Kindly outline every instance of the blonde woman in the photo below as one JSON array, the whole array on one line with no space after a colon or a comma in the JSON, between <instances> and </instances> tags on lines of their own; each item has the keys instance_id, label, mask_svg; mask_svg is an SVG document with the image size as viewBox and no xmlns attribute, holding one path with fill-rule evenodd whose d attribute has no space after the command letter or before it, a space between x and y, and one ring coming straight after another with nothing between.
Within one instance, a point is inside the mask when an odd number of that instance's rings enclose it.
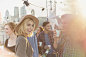
<instances>
[{"instance_id":1,"label":"blonde woman","mask_svg":"<svg viewBox=\"0 0 86 57\"><path fill-rule=\"evenodd\" d=\"M5 47L11 51L15 53L15 48L17 36L16 37L14 29L16 25L14 22L10 22L6 24L5 23L5 27L4 25L6 35L10 36L8 37L10 38L6 39L5 43Z\"/></svg>"},{"instance_id":2,"label":"blonde woman","mask_svg":"<svg viewBox=\"0 0 86 57\"><path fill-rule=\"evenodd\" d=\"M32 32L38 27L39 21L37 18L31 15L26 15L21 18L19 23L15 28L16 33L18 36L16 43L15 51L17 56L20 57L32 57L33 56L33 52L34 52L31 45L27 39L28 36L31 36Z\"/></svg>"}]
</instances>

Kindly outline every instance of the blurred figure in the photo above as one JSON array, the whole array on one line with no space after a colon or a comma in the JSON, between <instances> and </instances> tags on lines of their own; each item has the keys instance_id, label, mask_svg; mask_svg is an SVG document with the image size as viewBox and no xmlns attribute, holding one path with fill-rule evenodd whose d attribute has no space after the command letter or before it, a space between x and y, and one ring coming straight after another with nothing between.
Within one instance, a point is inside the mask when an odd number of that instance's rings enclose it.
<instances>
[{"instance_id":1,"label":"blurred figure","mask_svg":"<svg viewBox=\"0 0 86 57\"><path fill-rule=\"evenodd\" d=\"M39 57L38 46L37 42L37 38L34 31L33 33L32 31L32 36L27 35L29 36L27 38L31 45L34 51L33 53L33 57Z\"/></svg>"},{"instance_id":2,"label":"blurred figure","mask_svg":"<svg viewBox=\"0 0 86 57\"><path fill-rule=\"evenodd\" d=\"M5 43L5 47L11 51L15 53L15 48L17 36L15 34L15 30L14 29L16 25L16 24L12 22L8 22L10 23L5 24L4 28L5 28L6 35L10 36L8 37L10 38L6 39Z\"/></svg>"},{"instance_id":3,"label":"blurred figure","mask_svg":"<svg viewBox=\"0 0 86 57\"><path fill-rule=\"evenodd\" d=\"M57 45L58 54L59 52L59 57L85 57L85 52L82 46L82 42L84 38L83 39L84 33L83 35L82 31L83 33L82 28L84 24L82 21L84 19L82 19L78 16L75 15L75 16L71 14L65 14L61 16L63 26L63 30L64 30L59 38L55 36L54 37L57 41L58 39L58 45L56 40L56 43L54 44L55 48ZM54 35L56 34L55 32ZM55 41L54 40L54 42L55 42Z\"/></svg>"},{"instance_id":4,"label":"blurred figure","mask_svg":"<svg viewBox=\"0 0 86 57\"><path fill-rule=\"evenodd\" d=\"M32 36L32 32L37 28L38 24L38 19L35 17L31 15L26 15L22 16L19 23L15 28L16 33L18 36L16 43L15 51L17 56L20 57L33 57L33 53L35 53L35 51L33 47L29 41L28 42L27 37L31 37ZM37 55L37 54L36 53L36 55Z\"/></svg>"},{"instance_id":5,"label":"blurred figure","mask_svg":"<svg viewBox=\"0 0 86 57\"><path fill-rule=\"evenodd\" d=\"M39 33L43 31L43 28L42 27L38 27L37 30L36 36L38 37ZM39 56L41 56L41 48L39 47L38 46ZM39 46L39 43L38 44Z\"/></svg>"},{"instance_id":6,"label":"blurred figure","mask_svg":"<svg viewBox=\"0 0 86 57\"><path fill-rule=\"evenodd\" d=\"M42 27L38 27L37 30L36 36L38 36L40 32L44 31L43 30L43 28Z\"/></svg>"},{"instance_id":7,"label":"blurred figure","mask_svg":"<svg viewBox=\"0 0 86 57\"><path fill-rule=\"evenodd\" d=\"M82 31L83 34L83 38L84 38L82 42L82 48L83 46L85 53L85 57L86 55L86 23L82 28L83 33Z\"/></svg>"}]
</instances>

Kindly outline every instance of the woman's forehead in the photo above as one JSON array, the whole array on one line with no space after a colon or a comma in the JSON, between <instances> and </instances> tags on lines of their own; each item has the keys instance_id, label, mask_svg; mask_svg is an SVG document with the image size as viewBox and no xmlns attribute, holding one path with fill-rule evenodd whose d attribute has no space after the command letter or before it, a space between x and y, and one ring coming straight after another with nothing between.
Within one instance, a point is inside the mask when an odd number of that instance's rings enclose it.
<instances>
[{"instance_id":1,"label":"woman's forehead","mask_svg":"<svg viewBox=\"0 0 86 57\"><path fill-rule=\"evenodd\" d=\"M34 21L33 20L29 20L29 21L26 22L28 23L34 23Z\"/></svg>"},{"instance_id":2,"label":"woman's forehead","mask_svg":"<svg viewBox=\"0 0 86 57\"><path fill-rule=\"evenodd\" d=\"M5 28L10 28L10 26L9 25L5 25L4 29Z\"/></svg>"}]
</instances>

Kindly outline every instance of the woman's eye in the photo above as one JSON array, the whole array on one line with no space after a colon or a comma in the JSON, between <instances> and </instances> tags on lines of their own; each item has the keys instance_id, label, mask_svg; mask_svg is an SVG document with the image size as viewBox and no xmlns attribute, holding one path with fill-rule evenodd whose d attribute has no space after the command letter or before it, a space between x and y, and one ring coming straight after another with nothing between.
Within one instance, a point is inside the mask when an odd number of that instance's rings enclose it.
<instances>
[{"instance_id":1,"label":"woman's eye","mask_svg":"<svg viewBox=\"0 0 86 57\"><path fill-rule=\"evenodd\" d=\"M26 25L29 26L30 26L30 24Z\"/></svg>"},{"instance_id":2,"label":"woman's eye","mask_svg":"<svg viewBox=\"0 0 86 57\"><path fill-rule=\"evenodd\" d=\"M34 27L34 25L31 26Z\"/></svg>"}]
</instances>

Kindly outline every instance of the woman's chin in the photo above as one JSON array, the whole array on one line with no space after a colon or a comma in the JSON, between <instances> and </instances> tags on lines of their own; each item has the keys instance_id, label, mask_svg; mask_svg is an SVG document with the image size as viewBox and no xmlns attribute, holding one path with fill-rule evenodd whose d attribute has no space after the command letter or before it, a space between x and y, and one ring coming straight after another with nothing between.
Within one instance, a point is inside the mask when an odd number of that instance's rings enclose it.
<instances>
[{"instance_id":1,"label":"woman's chin","mask_svg":"<svg viewBox=\"0 0 86 57\"><path fill-rule=\"evenodd\" d=\"M28 34L31 34L31 32L28 32Z\"/></svg>"},{"instance_id":2,"label":"woman's chin","mask_svg":"<svg viewBox=\"0 0 86 57\"><path fill-rule=\"evenodd\" d=\"M9 34L5 34L8 36L9 36Z\"/></svg>"}]
</instances>

